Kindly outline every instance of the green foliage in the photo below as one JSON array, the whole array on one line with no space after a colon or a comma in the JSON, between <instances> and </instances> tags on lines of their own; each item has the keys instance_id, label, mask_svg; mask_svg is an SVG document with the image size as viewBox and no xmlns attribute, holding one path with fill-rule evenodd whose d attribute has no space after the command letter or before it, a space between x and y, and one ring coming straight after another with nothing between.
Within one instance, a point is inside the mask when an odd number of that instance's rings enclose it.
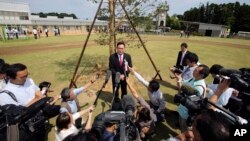
<instances>
[{"instance_id":1,"label":"green foliage","mask_svg":"<svg viewBox=\"0 0 250 141\"><path fill-rule=\"evenodd\" d=\"M71 14L65 13L50 12L48 13L38 12L40 13L31 13L31 15L39 15L39 17L47 18L45 17L50 16L57 16L59 18L69 17L73 17L73 19L78 19L76 15L72 13Z\"/></svg>"},{"instance_id":2,"label":"green foliage","mask_svg":"<svg viewBox=\"0 0 250 141\"><path fill-rule=\"evenodd\" d=\"M212 4L207 3L206 5L202 4L201 4L199 8L192 8L184 13L184 15L179 17L181 20L199 22L217 24L226 25L230 27L231 28L231 32L246 31L250 31L250 6L245 4L241 5L240 5L239 1L234 3L222 4L216 4L212 3Z\"/></svg>"}]
</instances>

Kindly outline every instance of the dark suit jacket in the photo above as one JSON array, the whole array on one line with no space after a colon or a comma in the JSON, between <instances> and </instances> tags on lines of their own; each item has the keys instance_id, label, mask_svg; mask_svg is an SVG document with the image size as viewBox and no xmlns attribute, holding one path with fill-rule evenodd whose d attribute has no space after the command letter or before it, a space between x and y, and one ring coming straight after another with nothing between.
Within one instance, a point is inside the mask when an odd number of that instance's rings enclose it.
<instances>
[{"instance_id":1,"label":"dark suit jacket","mask_svg":"<svg viewBox=\"0 0 250 141\"><path fill-rule=\"evenodd\" d=\"M182 67L187 65L185 61L183 60L182 62L182 64L180 64L182 56L182 51L179 51L177 59L176 66L178 68L182 68ZM182 59L184 59L186 55L187 54L191 52L187 51L184 57L184 58Z\"/></svg>"},{"instance_id":2,"label":"dark suit jacket","mask_svg":"<svg viewBox=\"0 0 250 141\"><path fill-rule=\"evenodd\" d=\"M129 54L125 53L123 55L123 62L122 66L120 66L119 59L117 53L112 54L109 58L109 68L112 72L112 76L115 76L116 74L116 72L120 72L120 74L124 74L125 66L124 62L126 61L124 61L125 59L128 63L129 67L132 67L132 63L131 56ZM128 71L125 73L127 74L130 72Z\"/></svg>"}]
</instances>

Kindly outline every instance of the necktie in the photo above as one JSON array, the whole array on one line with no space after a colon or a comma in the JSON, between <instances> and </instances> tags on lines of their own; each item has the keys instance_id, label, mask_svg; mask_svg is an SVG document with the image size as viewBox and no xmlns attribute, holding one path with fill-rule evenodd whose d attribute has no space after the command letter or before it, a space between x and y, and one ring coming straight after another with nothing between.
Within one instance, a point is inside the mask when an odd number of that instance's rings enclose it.
<instances>
[{"instance_id":1,"label":"necktie","mask_svg":"<svg viewBox=\"0 0 250 141\"><path fill-rule=\"evenodd\" d=\"M122 59L122 55L119 55L119 60L120 66L122 66L123 60Z\"/></svg>"}]
</instances>

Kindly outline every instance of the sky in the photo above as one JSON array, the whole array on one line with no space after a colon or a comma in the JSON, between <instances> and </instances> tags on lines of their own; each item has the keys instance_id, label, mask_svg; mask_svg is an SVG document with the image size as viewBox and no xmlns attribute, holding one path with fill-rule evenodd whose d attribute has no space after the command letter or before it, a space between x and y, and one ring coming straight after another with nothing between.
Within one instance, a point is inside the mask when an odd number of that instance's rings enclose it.
<instances>
[{"instance_id":1,"label":"sky","mask_svg":"<svg viewBox=\"0 0 250 141\"><path fill-rule=\"evenodd\" d=\"M63 13L61 12L68 13L74 13L78 18L85 19L93 19L97 10L98 4L95 4L87 0L0 0L0 1L19 2L24 2L29 3L30 7L30 10L32 13L45 12L43 13L52 12ZM250 0L167 0L167 1L169 5L169 9L168 13L170 16L174 14L182 14L187 10L191 8L198 7L202 4L206 4L207 2L212 3L220 4L223 3L233 3L237 1L241 3L241 4L245 3L249 5L250 5ZM159 2L164 1L166 0L157 0ZM152 0L150 1L154 1L156 0Z\"/></svg>"}]
</instances>

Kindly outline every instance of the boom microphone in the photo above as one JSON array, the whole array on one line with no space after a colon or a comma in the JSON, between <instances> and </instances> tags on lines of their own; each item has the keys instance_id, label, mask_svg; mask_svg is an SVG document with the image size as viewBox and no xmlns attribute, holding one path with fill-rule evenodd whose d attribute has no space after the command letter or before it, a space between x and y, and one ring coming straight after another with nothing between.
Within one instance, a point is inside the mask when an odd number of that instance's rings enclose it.
<instances>
[{"instance_id":1,"label":"boom microphone","mask_svg":"<svg viewBox=\"0 0 250 141\"><path fill-rule=\"evenodd\" d=\"M115 81L115 86L117 87L120 82L120 72L116 72Z\"/></svg>"},{"instance_id":2,"label":"boom microphone","mask_svg":"<svg viewBox=\"0 0 250 141\"><path fill-rule=\"evenodd\" d=\"M105 87L109 80L112 73L110 70L107 70L107 73L105 78L104 87Z\"/></svg>"},{"instance_id":3,"label":"boom microphone","mask_svg":"<svg viewBox=\"0 0 250 141\"><path fill-rule=\"evenodd\" d=\"M188 85L184 84L181 86L181 89L182 93L183 93L189 96L194 95L199 95L199 91L192 87Z\"/></svg>"},{"instance_id":4,"label":"boom microphone","mask_svg":"<svg viewBox=\"0 0 250 141\"><path fill-rule=\"evenodd\" d=\"M121 101L121 105L123 110L125 111L126 115L126 116L131 117L133 116L133 112L135 111L136 104L133 98L134 97L132 97L129 95L124 95L122 100Z\"/></svg>"}]
</instances>

